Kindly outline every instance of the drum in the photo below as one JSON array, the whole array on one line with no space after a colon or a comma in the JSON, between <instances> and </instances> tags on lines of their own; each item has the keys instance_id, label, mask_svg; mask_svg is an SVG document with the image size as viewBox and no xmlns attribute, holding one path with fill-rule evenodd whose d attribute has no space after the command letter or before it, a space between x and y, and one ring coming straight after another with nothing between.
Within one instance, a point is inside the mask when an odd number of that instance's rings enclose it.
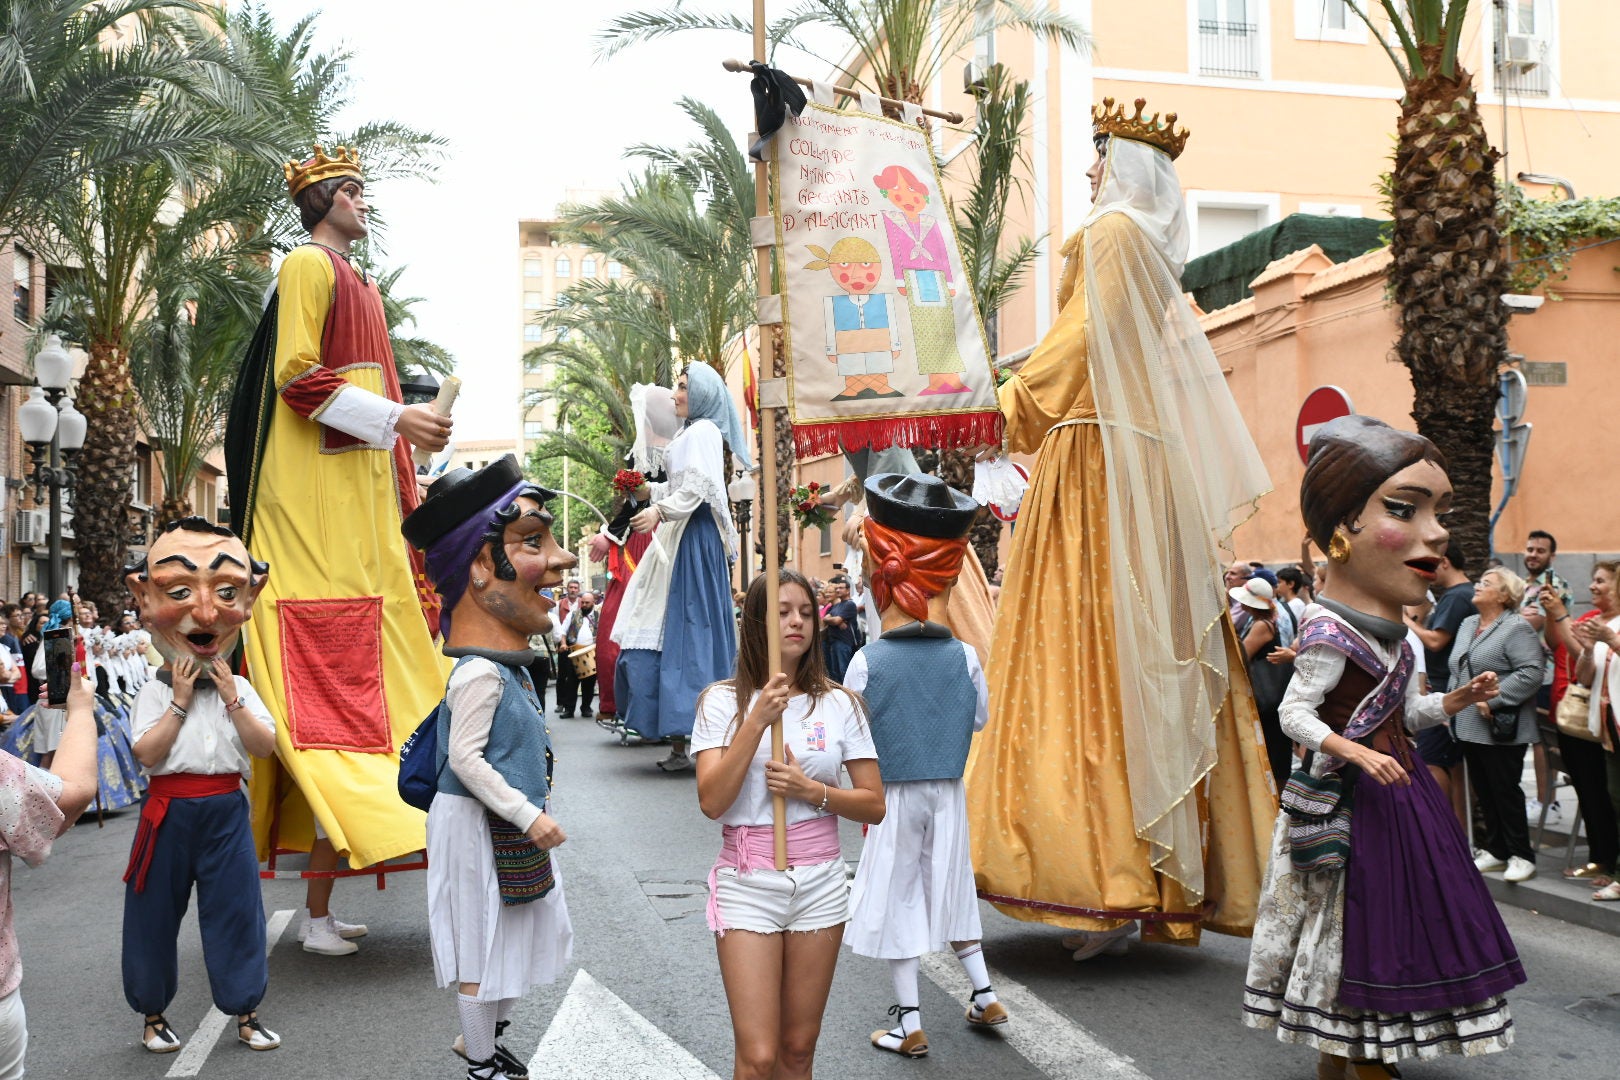
<instances>
[{"instance_id":1,"label":"drum","mask_svg":"<svg viewBox=\"0 0 1620 1080\"><path fill-rule=\"evenodd\" d=\"M570 654L568 658L572 664L578 678L583 679L592 677L597 674L596 646L592 644L578 649Z\"/></svg>"}]
</instances>

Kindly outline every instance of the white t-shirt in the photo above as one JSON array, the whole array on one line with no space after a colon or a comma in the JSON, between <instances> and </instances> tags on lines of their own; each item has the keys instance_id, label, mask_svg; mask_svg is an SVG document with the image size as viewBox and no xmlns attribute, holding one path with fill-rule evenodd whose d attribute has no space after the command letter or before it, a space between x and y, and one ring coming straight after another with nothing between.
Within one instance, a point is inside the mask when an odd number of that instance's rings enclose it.
<instances>
[{"instance_id":1,"label":"white t-shirt","mask_svg":"<svg viewBox=\"0 0 1620 1080\"><path fill-rule=\"evenodd\" d=\"M196 685L191 705L167 757L158 765L148 770L150 775L181 773L223 774L237 771L245 777L251 774L251 756L246 752L234 722L225 709L221 698L210 682L208 689ZM154 679L142 687L135 701L132 723L132 741L137 742L159 722L173 700L172 688ZM234 675L239 697L249 714L268 731L275 733L275 723L264 704L245 678Z\"/></svg>"},{"instance_id":2,"label":"white t-shirt","mask_svg":"<svg viewBox=\"0 0 1620 1080\"><path fill-rule=\"evenodd\" d=\"M824 695L812 711L809 694L792 696L783 715L784 743L807 776L835 788L840 786L839 773L845 761L877 758L868 723L852 695L839 688ZM765 782L765 763L770 759L770 737L763 735L735 801L719 820L726 825L768 826L772 821L771 798ZM690 742L692 754L729 745L737 713L735 692L730 686L715 684L703 695ZM823 815L813 805L790 797L786 804L786 821L789 825Z\"/></svg>"}]
</instances>

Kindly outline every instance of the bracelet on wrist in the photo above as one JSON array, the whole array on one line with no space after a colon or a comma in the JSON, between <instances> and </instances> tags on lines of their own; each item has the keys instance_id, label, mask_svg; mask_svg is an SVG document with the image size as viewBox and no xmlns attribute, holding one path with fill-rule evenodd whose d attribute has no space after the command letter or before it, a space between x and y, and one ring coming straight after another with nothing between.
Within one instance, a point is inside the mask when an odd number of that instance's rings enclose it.
<instances>
[{"instance_id":1,"label":"bracelet on wrist","mask_svg":"<svg viewBox=\"0 0 1620 1080\"><path fill-rule=\"evenodd\" d=\"M823 781L823 797L818 808L818 812L826 812L828 801L830 795L829 786Z\"/></svg>"},{"instance_id":2,"label":"bracelet on wrist","mask_svg":"<svg viewBox=\"0 0 1620 1080\"><path fill-rule=\"evenodd\" d=\"M185 720L188 715L188 710L175 703L171 702L169 708L180 720Z\"/></svg>"},{"instance_id":3,"label":"bracelet on wrist","mask_svg":"<svg viewBox=\"0 0 1620 1080\"><path fill-rule=\"evenodd\" d=\"M224 705L227 713L231 713L239 710L243 708L244 704L240 697Z\"/></svg>"}]
</instances>

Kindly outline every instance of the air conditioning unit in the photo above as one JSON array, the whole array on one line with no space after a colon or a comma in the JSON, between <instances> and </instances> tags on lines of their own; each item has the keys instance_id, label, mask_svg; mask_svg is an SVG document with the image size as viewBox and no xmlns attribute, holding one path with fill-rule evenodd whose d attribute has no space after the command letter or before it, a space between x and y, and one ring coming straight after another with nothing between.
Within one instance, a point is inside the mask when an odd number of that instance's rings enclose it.
<instances>
[{"instance_id":1,"label":"air conditioning unit","mask_svg":"<svg viewBox=\"0 0 1620 1080\"><path fill-rule=\"evenodd\" d=\"M1531 70L1545 60L1547 45L1545 40L1536 36L1512 33L1505 35L1504 63L1520 70Z\"/></svg>"},{"instance_id":2,"label":"air conditioning unit","mask_svg":"<svg viewBox=\"0 0 1620 1080\"><path fill-rule=\"evenodd\" d=\"M13 520L14 543L21 546L31 546L43 544L47 539L47 530L44 512L37 510L19 510L14 513Z\"/></svg>"}]
</instances>

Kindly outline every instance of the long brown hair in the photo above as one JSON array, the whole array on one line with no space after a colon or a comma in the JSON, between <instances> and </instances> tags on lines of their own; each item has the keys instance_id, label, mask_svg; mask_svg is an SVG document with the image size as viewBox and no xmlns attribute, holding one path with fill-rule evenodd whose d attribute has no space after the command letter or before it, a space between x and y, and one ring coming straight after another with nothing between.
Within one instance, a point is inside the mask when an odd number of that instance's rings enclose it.
<instances>
[{"instance_id":1,"label":"long brown hair","mask_svg":"<svg viewBox=\"0 0 1620 1080\"><path fill-rule=\"evenodd\" d=\"M766 613L766 577L762 574L755 577L747 590L743 604L735 677L714 684L703 693L716 686L730 687L736 693L737 713L727 734L727 741L740 725L749 701L770 679L768 656L769 619L778 617L775 612ZM796 584L810 601L810 630L807 648L791 674L794 690L810 695L813 708L825 694L839 686L827 677L822 650L822 626L814 592L806 577L793 569L782 568L778 576L778 592ZM702 713L701 699L696 710Z\"/></svg>"}]
</instances>

